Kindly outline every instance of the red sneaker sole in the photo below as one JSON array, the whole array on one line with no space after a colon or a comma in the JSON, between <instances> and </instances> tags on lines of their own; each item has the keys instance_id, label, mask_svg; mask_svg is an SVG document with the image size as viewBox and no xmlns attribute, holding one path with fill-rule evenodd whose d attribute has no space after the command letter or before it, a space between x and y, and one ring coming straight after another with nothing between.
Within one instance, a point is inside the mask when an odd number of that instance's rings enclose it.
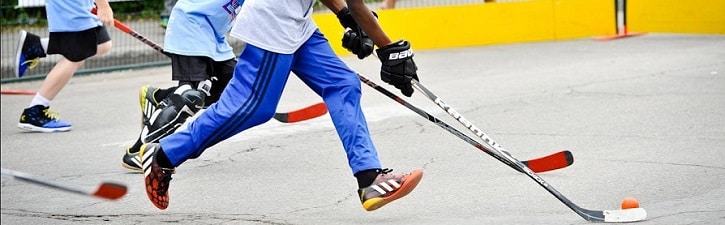
<instances>
[{"instance_id":1,"label":"red sneaker sole","mask_svg":"<svg viewBox=\"0 0 725 225\"><path fill-rule=\"evenodd\" d=\"M391 195L380 199L371 203L370 205L364 205L365 211L372 211L377 209L389 203L405 196L412 192L415 188L422 178L423 172L420 168L411 172L409 177L397 191Z\"/></svg>"}]
</instances>

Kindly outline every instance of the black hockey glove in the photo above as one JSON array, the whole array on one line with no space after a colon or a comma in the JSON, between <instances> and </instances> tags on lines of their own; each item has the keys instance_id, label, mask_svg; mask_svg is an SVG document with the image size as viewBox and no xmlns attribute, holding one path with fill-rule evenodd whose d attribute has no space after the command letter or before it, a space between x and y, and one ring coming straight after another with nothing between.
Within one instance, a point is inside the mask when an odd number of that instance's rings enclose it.
<instances>
[{"instance_id":1,"label":"black hockey glove","mask_svg":"<svg viewBox=\"0 0 725 225\"><path fill-rule=\"evenodd\" d=\"M360 27L354 19L351 14L348 8L344 7L339 13L338 11L337 17L342 25L345 29L342 41L342 46L349 51L356 55L359 59L363 59L373 53L374 43L368 36ZM373 13L377 18L377 15L374 11Z\"/></svg>"},{"instance_id":2,"label":"black hockey glove","mask_svg":"<svg viewBox=\"0 0 725 225\"><path fill-rule=\"evenodd\" d=\"M417 67L412 59L414 55L409 42L402 40L375 50L382 64L381 69L381 79L385 82L394 86L402 92L405 96L410 97L414 91L411 84L412 79L419 80L417 74Z\"/></svg>"}]
</instances>

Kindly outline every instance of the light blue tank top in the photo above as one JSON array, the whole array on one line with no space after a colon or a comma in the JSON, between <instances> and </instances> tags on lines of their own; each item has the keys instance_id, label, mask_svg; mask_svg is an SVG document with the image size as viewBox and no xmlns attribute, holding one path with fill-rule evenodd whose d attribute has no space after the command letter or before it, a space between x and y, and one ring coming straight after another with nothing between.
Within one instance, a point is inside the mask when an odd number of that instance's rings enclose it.
<instances>
[{"instance_id":1,"label":"light blue tank top","mask_svg":"<svg viewBox=\"0 0 725 225\"><path fill-rule=\"evenodd\" d=\"M45 6L48 22L48 28L49 32L69 32L82 31L102 25L102 23L95 15L91 13L91 9L95 7L94 0L46 0L46 8Z\"/></svg>"},{"instance_id":2,"label":"light blue tank top","mask_svg":"<svg viewBox=\"0 0 725 225\"><path fill-rule=\"evenodd\" d=\"M230 30L240 8L245 0L179 0L174 7L170 16L165 36L164 45L165 51L181 55L192 56L204 56L209 57L216 61L222 61L231 59L235 57L232 47L227 43L226 33Z\"/></svg>"}]
</instances>

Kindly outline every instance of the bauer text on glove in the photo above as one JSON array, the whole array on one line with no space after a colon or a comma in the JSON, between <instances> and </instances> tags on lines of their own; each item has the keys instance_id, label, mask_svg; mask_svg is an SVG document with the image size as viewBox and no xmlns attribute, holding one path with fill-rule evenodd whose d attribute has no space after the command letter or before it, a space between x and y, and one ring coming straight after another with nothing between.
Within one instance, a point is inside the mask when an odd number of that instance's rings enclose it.
<instances>
[{"instance_id":1,"label":"bauer text on glove","mask_svg":"<svg viewBox=\"0 0 725 225\"><path fill-rule=\"evenodd\" d=\"M409 42L402 40L383 47L376 50L378 56L381 61L381 79L385 82L394 86L398 89L406 96L411 97L413 90L411 83L412 79L419 80L417 73L417 67L413 59L414 55Z\"/></svg>"}]
</instances>

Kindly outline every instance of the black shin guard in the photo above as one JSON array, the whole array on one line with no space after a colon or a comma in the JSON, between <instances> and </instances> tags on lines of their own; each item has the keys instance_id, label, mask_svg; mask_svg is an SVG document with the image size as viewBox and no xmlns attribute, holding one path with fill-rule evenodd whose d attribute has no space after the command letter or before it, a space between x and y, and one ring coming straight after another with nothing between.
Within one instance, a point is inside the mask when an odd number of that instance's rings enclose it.
<instances>
[{"instance_id":1,"label":"black shin guard","mask_svg":"<svg viewBox=\"0 0 725 225\"><path fill-rule=\"evenodd\" d=\"M150 117L149 122L143 129L141 134L141 138L144 143L149 143L158 142L158 140L171 134L187 120L200 110L204 105L205 93L196 89L192 89L187 85L183 85L176 89L176 91L163 101Z\"/></svg>"}]
</instances>

